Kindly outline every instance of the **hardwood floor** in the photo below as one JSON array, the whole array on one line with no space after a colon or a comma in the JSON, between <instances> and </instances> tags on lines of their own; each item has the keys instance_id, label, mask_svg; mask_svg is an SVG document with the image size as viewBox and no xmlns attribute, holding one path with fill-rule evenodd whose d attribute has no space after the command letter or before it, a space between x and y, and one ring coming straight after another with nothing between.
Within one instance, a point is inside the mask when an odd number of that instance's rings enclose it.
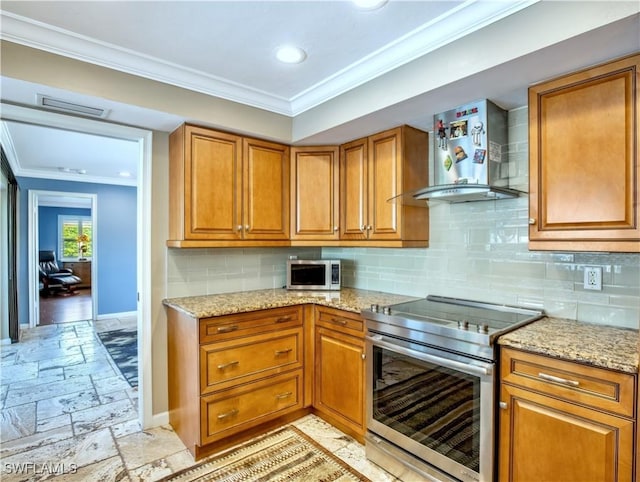
<instances>
[{"instance_id":1,"label":"hardwood floor","mask_svg":"<svg viewBox=\"0 0 640 482\"><path fill-rule=\"evenodd\" d=\"M40 325L49 325L59 323L83 321L92 319L91 289L78 289L77 294L70 296L64 296L54 295L47 297L40 296Z\"/></svg>"}]
</instances>

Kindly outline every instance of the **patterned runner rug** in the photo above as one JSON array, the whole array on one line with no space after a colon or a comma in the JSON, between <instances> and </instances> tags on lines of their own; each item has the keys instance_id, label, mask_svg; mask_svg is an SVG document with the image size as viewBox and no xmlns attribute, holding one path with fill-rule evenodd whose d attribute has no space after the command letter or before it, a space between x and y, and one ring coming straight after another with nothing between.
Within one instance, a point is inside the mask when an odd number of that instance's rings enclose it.
<instances>
[{"instance_id":1,"label":"patterned runner rug","mask_svg":"<svg viewBox=\"0 0 640 482\"><path fill-rule=\"evenodd\" d=\"M182 482L193 481L238 482L321 481L330 482L371 481L326 450L294 426L287 426L274 432L270 433L224 452L196 465L166 477L162 481Z\"/></svg>"},{"instance_id":2,"label":"patterned runner rug","mask_svg":"<svg viewBox=\"0 0 640 482\"><path fill-rule=\"evenodd\" d=\"M120 329L111 331L101 332L96 333L120 371L125 378L132 387L138 387L138 381L137 344L137 329Z\"/></svg>"}]
</instances>

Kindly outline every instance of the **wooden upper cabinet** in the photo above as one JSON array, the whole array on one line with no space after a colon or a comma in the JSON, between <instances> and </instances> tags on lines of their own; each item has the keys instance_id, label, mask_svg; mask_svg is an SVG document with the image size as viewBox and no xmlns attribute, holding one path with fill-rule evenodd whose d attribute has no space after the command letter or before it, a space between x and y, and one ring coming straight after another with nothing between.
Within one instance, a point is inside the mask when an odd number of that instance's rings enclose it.
<instances>
[{"instance_id":1,"label":"wooden upper cabinet","mask_svg":"<svg viewBox=\"0 0 640 482\"><path fill-rule=\"evenodd\" d=\"M640 252L640 133L640 55L635 55L532 86L529 90L530 210L529 249Z\"/></svg>"},{"instance_id":2,"label":"wooden upper cabinet","mask_svg":"<svg viewBox=\"0 0 640 482\"><path fill-rule=\"evenodd\" d=\"M292 147L291 152L291 181L290 185L291 203L291 232L290 236L292 240L337 240L339 236L339 154L337 146L323 146L321 147Z\"/></svg>"},{"instance_id":3,"label":"wooden upper cabinet","mask_svg":"<svg viewBox=\"0 0 640 482\"><path fill-rule=\"evenodd\" d=\"M170 207L170 240L204 240L241 239L241 232L237 228L242 220L242 176L241 165L242 139L237 136L188 125L183 125L170 135L170 191L169 195Z\"/></svg>"},{"instance_id":4,"label":"wooden upper cabinet","mask_svg":"<svg viewBox=\"0 0 640 482\"><path fill-rule=\"evenodd\" d=\"M428 245L428 208L403 204L400 199L389 201L403 193L413 191L428 184L428 133L405 125L339 146L294 147L217 131L184 123L170 135L169 200L170 206L168 247L280 246L345 246L424 247Z\"/></svg>"},{"instance_id":5,"label":"wooden upper cabinet","mask_svg":"<svg viewBox=\"0 0 640 482\"><path fill-rule=\"evenodd\" d=\"M340 239L347 240L367 240L368 204L368 157L367 150L368 146L367 139L363 138L340 146Z\"/></svg>"},{"instance_id":6,"label":"wooden upper cabinet","mask_svg":"<svg viewBox=\"0 0 640 482\"><path fill-rule=\"evenodd\" d=\"M341 190L341 240L363 240L376 241L377 246L426 246L428 239L428 208L406 205L396 196L428 185L428 133L407 126L403 126L343 145L340 150Z\"/></svg>"},{"instance_id":7,"label":"wooden upper cabinet","mask_svg":"<svg viewBox=\"0 0 640 482\"><path fill-rule=\"evenodd\" d=\"M170 203L170 239L167 244L174 247L189 247L234 245L238 241L256 240L267 241L287 241L289 233L289 146L251 139L186 124L175 130L170 137L169 197Z\"/></svg>"},{"instance_id":8,"label":"wooden upper cabinet","mask_svg":"<svg viewBox=\"0 0 640 482\"><path fill-rule=\"evenodd\" d=\"M289 240L289 158L290 150L288 146L254 139L243 139L243 162L244 204L243 233L244 239L275 240Z\"/></svg>"}]
</instances>

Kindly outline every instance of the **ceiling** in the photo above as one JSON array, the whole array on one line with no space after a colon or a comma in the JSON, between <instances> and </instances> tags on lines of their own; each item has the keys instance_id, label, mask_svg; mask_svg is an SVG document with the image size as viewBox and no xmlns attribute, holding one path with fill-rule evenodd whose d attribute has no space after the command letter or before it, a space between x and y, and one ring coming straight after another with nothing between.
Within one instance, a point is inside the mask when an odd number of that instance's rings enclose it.
<instances>
[{"instance_id":1,"label":"ceiling","mask_svg":"<svg viewBox=\"0 0 640 482\"><path fill-rule=\"evenodd\" d=\"M493 49L482 54L497 60L473 71L465 68L481 62L471 45L447 59L445 50L492 28L528 12L544 19L545 9L558 9L563 2L390 0L375 10L358 9L351 1L28 1L2 1L0 38L197 92L302 120L347 95L392 78L394 74L426 60L448 61L466 75L439 85L426 78L423 91L409 89L385 103L371 96L371 104L344 122L317 127L299 136L308 142L341 142L403 123L431 130L433 114L477 98L490 98L506 109L526 105L526 88L533 82L640 49L639 2L578 2L592 5L616 4L607 10L623 13L602 15L592 21L569 22L561 33L552 27L563 19L548 17L550 22L538 22L537 39L523 56L514 53L508 61L498 60L497 52L506 52L527 41L517 30L508 38L500 38ZM3 126L3 144L11 142L10 160L16 174L135 185L139 153L134 142L6 120ZM2 102L37 107L38 94L105 110L107 121L169 132L186 119L184 115L99 98L2 76ZM308 58L301 64L281 64L274 58L276 47L292 43L305 49ZM123 180L120 171L130 171L132 176ZM390 84L389 94L403 86Z\"/></svg>"}]
</instances>

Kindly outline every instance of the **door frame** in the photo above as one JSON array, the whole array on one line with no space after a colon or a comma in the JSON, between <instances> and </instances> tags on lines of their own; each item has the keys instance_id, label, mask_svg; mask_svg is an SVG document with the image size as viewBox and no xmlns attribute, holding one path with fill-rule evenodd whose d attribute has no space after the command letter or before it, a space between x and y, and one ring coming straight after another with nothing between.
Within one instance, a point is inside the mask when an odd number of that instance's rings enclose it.
<instances>
[{"instance_id":1,"label":"door frame","mask_svg":"<svg viewBox=\"0 0 640 482\"><path fill-rule=\"evenodd\" d=\"M39 276L36 276L39 259L38 253L39 249L39 216L40 198L44 196L64 196L89 199L91 203L91 215L93 235L92 246L91 279L91 285L92 321L97 319L98 282L96 274L99 261L98 225L97 214L97 194L68 192L33 190L28 190L28 265L29 287L29 327L32 328L40 324L39 295Z\"/></svg>"},{"instance_id":2,"label":"door frame","mask_svg":"<svg viewBox=\"0 0 640 482\"><path fill-rule=\"evenodd\" d=\"M147 228L151 223L152 151L152 131L138 128L40 110L2 103L1 118L16 121L129 140L139 144L137 195L137 304L139 402L138 407L139 419L143 429L158 425L158 420L154 421L152 399L152 353L151 298L152 294L151 283L151 229Z\"/></svg>"}]
</instances>

